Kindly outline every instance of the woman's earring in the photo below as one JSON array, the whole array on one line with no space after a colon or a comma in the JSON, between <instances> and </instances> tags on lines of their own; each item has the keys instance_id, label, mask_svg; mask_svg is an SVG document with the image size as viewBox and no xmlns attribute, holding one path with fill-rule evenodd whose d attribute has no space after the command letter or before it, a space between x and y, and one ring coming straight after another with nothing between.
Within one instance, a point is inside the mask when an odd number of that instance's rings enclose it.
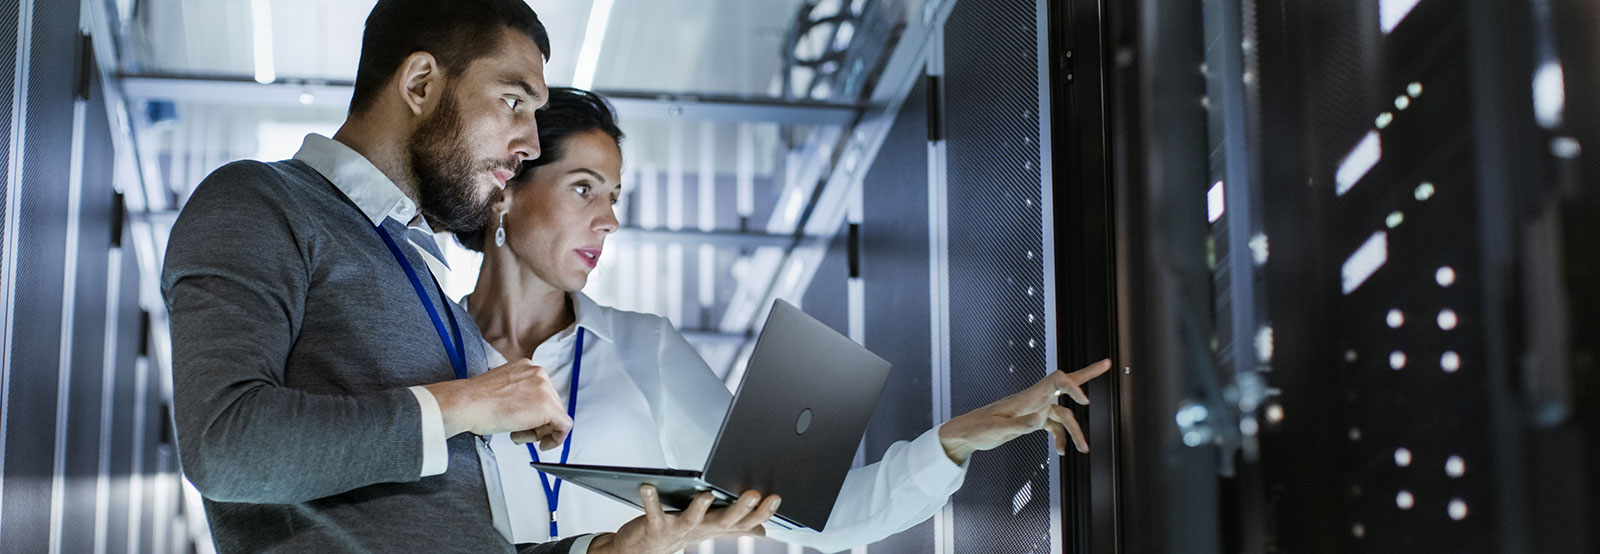
<instances>
[{"instance_id":1,"label":"woman's earring","mask_svg":"<svg viewBox=\"0 0 1600 554\"><path fill-rule=\"evenodd\" d=\"M505 245L506 237L504 222L504 212L501 212L499 216L499 221L495 233L495 243L497 247L502 247Z\"/></svg>"}]
</instances>

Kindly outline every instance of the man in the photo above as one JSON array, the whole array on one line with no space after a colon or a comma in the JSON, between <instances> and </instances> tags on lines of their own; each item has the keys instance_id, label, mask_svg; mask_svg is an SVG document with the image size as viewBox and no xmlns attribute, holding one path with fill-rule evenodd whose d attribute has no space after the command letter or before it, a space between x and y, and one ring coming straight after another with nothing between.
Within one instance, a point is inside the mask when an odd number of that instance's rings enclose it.
<instances>
[{"instance_id":1,"label":"man","mask_svg":"<svg viewBox=\"0 0 1600 554\"><path fill-rule=\"evenodd\" d=\"M521 0L380 0L368 18L349 118L332 139L311 134L294 159L271 164L244 160L220 168L199 185L173 228L161 286L171 315L176 423L183 469L204 497L214 541L220 552L310 551L423 552L512 552L496 508L501 498L490 455L478 437L503 432L550 447L560 444L572 424L544 371L524 359L488 370L478 331L467 314L443 295L433 276L445 267L431 230L475 230L485 225L491 203L524 160L538 156L535 111L546 99L543 66L550 42L535 13ZM544 553L585 552L591 536L544 545L518 545L517 551Z\"/></svg>"}]
</instances>

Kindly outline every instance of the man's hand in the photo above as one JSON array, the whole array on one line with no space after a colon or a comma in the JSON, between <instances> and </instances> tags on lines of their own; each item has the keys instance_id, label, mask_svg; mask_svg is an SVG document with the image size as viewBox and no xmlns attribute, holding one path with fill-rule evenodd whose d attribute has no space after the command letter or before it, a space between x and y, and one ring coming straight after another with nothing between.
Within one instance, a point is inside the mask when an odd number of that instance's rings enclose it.
<instances>
[{"instance_id":1,"label":"man's hand","mask_svg":"<svg viewBox=\"0 0 1600 554\"><path fill-rule=\"evenodd\" d=\"M713 538L745 536L764 536L766 530L761 525L774 515L781 499L774 494L765 498L755 491L746 491L730 506L713 510L709 509L713 499L711 492L698 494L684 512L664 513L655 488L649 485L642 485L640 490L646 514L625 524L614 534L599 535L591 542L588 552L594 554L669 554Z\"/></svg>"},{"instance_id":2,"label":"man's hand","mask_svg":"<svg viewBox=\"0 0 1600 554\"><path fill-rule=\"evenodd\" d=\"M443 415L445 434L447 438L465 431L484 436L505 432L512 432L511 438L520 444L537 440L542 448L547 450L561 445L572 428L573 423L543 368L532 364L531 360L519 359L464 380L453 380L424 386L435 397Z\"/></svg>"},{"instance_id":3,"label":"man's hand","mask_svg":"<svg viewBox=\"0 0 1600 554\"><path fill-rule=\"evenodd\" d=\"M986 406L958 416L943 424L939 430L941 444L949 458L958 465L965 463L974 451L993 449L1023 435L1042 429L1053 435L1057 453L1064 455L1069 437L1079 452L1087 453L1089 448L1080 426L1071 410L1058 404L1057 397L1065 394L1081 405L1088 405L1089 401L1080 386L1111 368L1110 360L1106 359L1072 373L1054 371L1030 387Z\"/></svg>"}]
</instances>

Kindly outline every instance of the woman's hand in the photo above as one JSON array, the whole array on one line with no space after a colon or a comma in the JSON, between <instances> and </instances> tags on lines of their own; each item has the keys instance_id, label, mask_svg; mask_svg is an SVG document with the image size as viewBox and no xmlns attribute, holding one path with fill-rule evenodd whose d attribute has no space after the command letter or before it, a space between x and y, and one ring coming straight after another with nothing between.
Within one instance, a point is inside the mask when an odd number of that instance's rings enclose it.
<instances>
[{"instance_id":1,"label":"woman's hand","mask_svg":"<svg viewBox=\"0 0 1600 554\"><path fill-rule=\"evenodd\" d=\"M1053 435L1057 454L1064 454L1069 438L1079 452L1087 453L1089 448L1082 431L1071 410L1058 404L1058 396L1067 395L1080 405L1089 405L1089 400L1081 388L1082 384L1106 372L1112 365L1107 358L1073 373L1054 371L1028 388L983 407L953 418L940 427L939 435L946 454L958 465L965 463L973 452L993 449L1023 435L1042 429Z\"/></svg>"},{"instance_id":2,"label":"woman's hand","mask_svg":"<svg viewBox=\"0 0 1600 554\"><path fill-rule=\"evenodd\" d=\"M774 515L781 499L776 494L764 498L757 491L746 491L732 504L724 508L709 509L714 497L708 492L697 495L686 510L667 514L661 506L656 489L649 485L642 485L640 491L646 514L623 525L617 533L597 536L588 547L591 554L669 554L713 538L747 536L764 536L766 530L761 525Z\"/></svg>"}]
</instances>

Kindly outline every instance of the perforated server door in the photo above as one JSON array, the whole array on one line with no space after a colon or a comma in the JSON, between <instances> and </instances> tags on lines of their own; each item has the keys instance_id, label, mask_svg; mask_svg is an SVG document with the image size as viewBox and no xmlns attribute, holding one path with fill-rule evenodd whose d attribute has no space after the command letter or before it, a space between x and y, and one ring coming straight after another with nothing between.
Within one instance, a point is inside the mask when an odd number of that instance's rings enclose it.
<instances>
[{"instance_id":1,"label":"perforated server door","mask_svg":"<svg viewBox=\"0 0 1600 554\"><path fill-rule=\"evenodd\" d=\"M26 122L17 130L24 140L13 144L13 152L20 151L20 169L20 188L9 193L20 195L14 236L6 244L14 249L14 282L7 283L12 299L9 349L4 456L4 488L0 500L0 534L5 536L7 550L42 551L49 550L56 427L62 344L65 265L68 228L69 154L74 135L74 77L79 58L78 4L59 5L27 2L33 9L24 15L27 37L19 46L26 49L25 89L17 91L25 103Z\"/></svg>"},{"instance_id":2,"label":"perforated server door","mask_svg":"<svg viewBox=\"0 0 1600 554\"><path fill-rule=\"evenodd\" d=\"M1040 25L1040 5L1032 1L958 2L944 25L941 132L944 142L944 175L947 226L948 332L950 414L961 414L1033 384L1046 373L1051 337L1047 333L1046 291L1044 208L1042 187L1041 122ZM953 497L953 552L1050 552L1059 549L1059 510L1055 453L1044 433L1025 436L993 451L974 455L966 486Z\"/></svg>"}]
</instances>

